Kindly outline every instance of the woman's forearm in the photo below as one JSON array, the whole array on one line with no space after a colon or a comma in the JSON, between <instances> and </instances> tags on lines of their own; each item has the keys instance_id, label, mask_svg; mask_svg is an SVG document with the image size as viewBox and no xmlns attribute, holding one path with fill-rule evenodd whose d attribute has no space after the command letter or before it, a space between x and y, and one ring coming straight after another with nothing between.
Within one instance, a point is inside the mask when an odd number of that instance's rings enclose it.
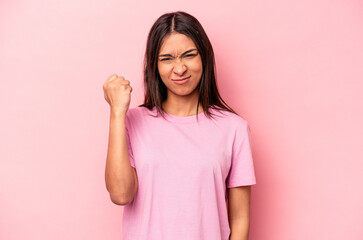
<instances>
[{"instance_id":1,"label":"woman's forearm","mask_svg":"<svg viewBox=\"0 0 363 240\"><path fill-rule=\"evenodd\" d=\"M230 235L229 240L248 240L249 234L249 219L247 218L242 218L235 220L230 223L231 234Z\"/></svg>"},{"instance_id":2,"label":"woman's forearm","mask_svg":"<svg viewBox=\"0 0 363 240\"><path fill-rule=\"evenodd\" d=\"M124 205L131 201L135 195L136 189L136 184L134 171L129 161L129 155L127 147L126 132L126 112L121 112L115 111L111 109L110 117L109 136L107 156L106 163L105 175L106 187L110 195L112 202L119 205Z\"/></svg>"}]
</instances>

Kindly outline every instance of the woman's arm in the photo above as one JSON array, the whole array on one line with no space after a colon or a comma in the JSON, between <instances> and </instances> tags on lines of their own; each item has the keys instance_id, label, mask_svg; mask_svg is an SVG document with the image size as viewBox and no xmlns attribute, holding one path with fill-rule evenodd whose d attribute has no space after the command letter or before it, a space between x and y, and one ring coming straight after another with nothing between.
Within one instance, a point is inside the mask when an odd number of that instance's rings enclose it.
<instances>
[{"instance_id":1,"label":"woman's arm","mask_svg":"<svg viewBox=\"0 0 363 240\"><path fill-rule=\"evenodd\" d=\"M239 186L241 187L228 188L228 199L227 203L228 207L228 216L231 232L229 240L248 240L249 232L249 216L250 198L251 186Z\"/></svg>"},{"instance_id":2,"label":"woman's arm","mask_svg":"<svg viewBox=\"0 0 363 240\"><path fill-rule=\"evenodd\" d=\"M136 171L130 164L129 159L129 155L127 147L126 130L126 112L121 111L117 111L111 108L110 121L109 138L105 174L106 187L110 195L112 202L118 205L125 205L132 201L137 190L138 183Z\"/></svg>"}]
</instances>

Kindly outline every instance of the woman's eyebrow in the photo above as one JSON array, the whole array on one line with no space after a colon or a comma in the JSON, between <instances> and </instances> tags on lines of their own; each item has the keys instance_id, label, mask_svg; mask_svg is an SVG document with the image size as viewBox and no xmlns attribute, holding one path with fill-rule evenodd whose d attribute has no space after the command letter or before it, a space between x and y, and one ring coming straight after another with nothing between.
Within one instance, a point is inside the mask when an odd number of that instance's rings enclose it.
<instances>
[{"instance_id":1,"label":"woman's eyebrow","mask_svg":"<svg viewBox=\"0 0 363 240\"><path fill-rule=\"evenodd\" d=\"M163 54L159 55L159 57L173 57L173 55L169 54ZM196 50L198 49L192 49L188 50L183 53L182 52L182 56L192 51Z\"/></svg>"}]
</instances>

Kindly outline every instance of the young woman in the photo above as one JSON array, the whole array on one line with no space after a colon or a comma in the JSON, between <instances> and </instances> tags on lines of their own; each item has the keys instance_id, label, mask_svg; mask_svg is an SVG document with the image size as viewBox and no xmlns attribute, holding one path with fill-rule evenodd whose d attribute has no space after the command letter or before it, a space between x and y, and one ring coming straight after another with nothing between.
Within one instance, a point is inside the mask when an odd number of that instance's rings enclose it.
<instances>
[{"instance_id":1,"label":"young woman","mask_svg":"<svg viewBox=\"0 0 363 240\"><path fill-rule=\"evenodd\" d=\"M145 97L143 104L129 109L130 99L132 89L128 80L115 74L109 77L103 86L105 99L110 105L110 130L105 174L106 186L113 203L124 206L123 227L123 240L237 240L248 239L249 219L249 206L251 185L256 184L250 141L250 129L247 121L238 115L223 101L218 92L215 76L215 61L212 46L203 28L196 18L184 12L179 11L161 15L153 25L149 33L146 46L144 79Z\"/></svg>"}]
</instances>

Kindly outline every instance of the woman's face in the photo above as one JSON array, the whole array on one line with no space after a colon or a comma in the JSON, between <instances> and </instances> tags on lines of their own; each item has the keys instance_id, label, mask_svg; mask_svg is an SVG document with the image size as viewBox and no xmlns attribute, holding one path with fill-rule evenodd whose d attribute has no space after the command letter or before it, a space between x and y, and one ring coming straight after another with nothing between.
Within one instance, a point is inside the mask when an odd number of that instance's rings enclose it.
<instances>
[{"instance_id":1,"label":"woman's face","mask_svg":"<svg viewBox=\"0 0 363 240\"><path fill-rule=\"evenodd\" d=\"M177 33L172 33L164 38L160 50L158 58L158 68L160 76L168 91L168 98L171 94L181 96L186 96L192 94L198 94L196 88L200 82L203 70L202 60L194 43L190 38L183 34ZM181 81L179 80L186 78L188 80Z\"/></svg>"}]
</instances>

